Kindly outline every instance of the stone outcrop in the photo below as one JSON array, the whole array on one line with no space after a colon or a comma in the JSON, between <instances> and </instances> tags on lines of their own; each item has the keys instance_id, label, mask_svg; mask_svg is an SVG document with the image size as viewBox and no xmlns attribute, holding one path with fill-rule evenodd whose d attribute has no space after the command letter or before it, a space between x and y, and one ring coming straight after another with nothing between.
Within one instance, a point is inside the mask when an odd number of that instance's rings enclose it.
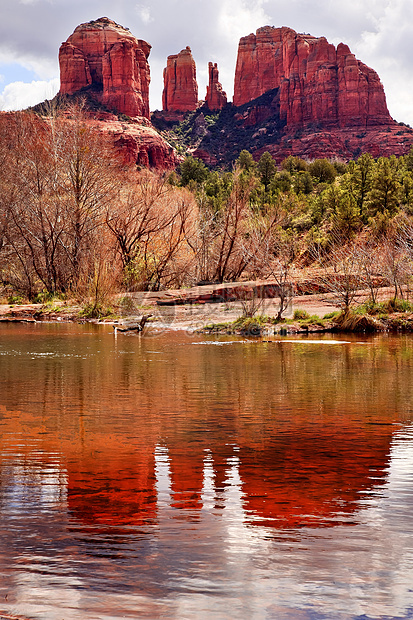
<instances>
[{"instance_id":1,"label":"stone outcrop","mask_svg":"<svg viewBox=\"0 0 413 620\"><path fill-rule=\"evenodd\" d=\"M208 65L209 77L209 84L207 87L206 97L205 102L208 108L212 111L221 110L227 103L227 97L225 92L223 91L221 83L219 81L219 74L216 62L214 65L211 61Z\"/></svg>"},{"instance_id":2,"label":"stone outcrop","mask_svg":"<svg viewBox=\"0 0 413 620\"><path fill-rule=\"evenodd\" d=\"M388 111L383 87L377 73L355 58L347 46L341 43L336 48L323 37L318 38L305 34L298 34L290 28L277 28L266 26L240 40L238 54L234 87L234 106L240 106L251 101L273 89L279 88L280 106L280 119L286 122L287 126L306 126L317 123L324 127L365 127L373 125L388 125L393 123Z\"/></svg>"},{"instance_id":3,"label":"stone outcrop","mask_svg":"<svg viewBox=\"0 0 413 620\"><path fill-rule=\"evenodd\" d=\"M159 134L153 127L149 121L145 123L139 122L123 122L115 117L102 120L93 121L99 130L112 136L114 145L120 157L125 165L130 166L138 165L136 166L151 168L164 171L173 169L178 165L179 161L175 151Z\"/></svg>"},{"instance_id":4,"label":"stone outcrop","mask_svg":"<svg viewBox=\"0 0 413 620\"><path fill-rule=\"evenodd\" d=\"M60 94L73 94L84 88L88 87L97 101L120 113L133 117L140 116L149 118L149 94L150 72L147 60L152 46L142 40L136 39L129 31L106 17L79 25L68 39L61 45L59 53L60 75Z\"/></svg>"},{"instance_id":5,"label":"stone outcrop","mask_svg":"<svg viewBox=\"0 0 413 620\"><path fill-rule=\"evenodd\" d=\"M393 125L385 126L375 125L363 131L354 127L330 129L306 129L297 131L292 126L291 130L285 132L275 141L268 140L265 145L258 149L252 149L254 158L258 159L266 151L270 152L276 162L280 163L290 155L297 156L310 161L317 158L338 159L346 161L356 159L363 153L370 153L374 158L406 155L413 144L413 129L400 125L394 121Z\"/></svg>"},{"instance_id":6,"label":"stone outcrop","mask_svg":"<svg viewBox=\"0 0 413 620\"><path fill-rule=\"evenodd\" d=\"M162 100L163 104L163 110L169 112L184 112L193 111L197 108L198 102L198 86L196 78L196 66L191 51L190 47L187 47L178 54L168 56L167 61L167 65L164 71L164 87Z\"/></svg>"}]
</instances>

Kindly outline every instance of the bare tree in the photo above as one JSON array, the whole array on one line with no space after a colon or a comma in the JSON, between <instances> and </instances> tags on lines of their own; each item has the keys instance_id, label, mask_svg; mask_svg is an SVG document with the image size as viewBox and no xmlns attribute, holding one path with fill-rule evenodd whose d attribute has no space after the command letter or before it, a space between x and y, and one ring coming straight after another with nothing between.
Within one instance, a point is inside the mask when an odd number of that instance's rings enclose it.
<instances>
[{"instance_id":1,"label":"bare tree","mask_svg":"<svg viewBox=\"0 0 413 620\"><path fill-rule=\"evenodd\" d=\"M209 282L213 280L213 272L215 268L214 259L214 250L215 244L220 234L220 228L217 224L217 212L212 209L204 194L200 193L197 198L198 206L198 214L197 231L192 237L188 237L188 244L192 250L194 263L195 279L201 282Z\"/></svg>"},{"instance_id":2,"label":"bare tree","mask_svg":"<svg viewBox=\"0 0 413 620\"><path fill-rule=\"evenodd\" d=\"M172 187L160 176L145 170L135 178L129 178L125 187L119 192L115 205L106 212L106 224L116 241L117 250L122 261L124 276L124 282L128 289L138 288L159 288L163 282L168 280L175 281L178 275L173 268L173 263L183 244L188 238L188 232L193 221L192 213L195 206L192 197L187 190Z\"/></svg>"},{"instance_id":3,"label":"bare tree","mask_svg":"<svg viewBox=\"0 0 413 620\"><path fill-rule=\"evenodd\" d=\"M97 318L107 315L110 310L110 306L117 288L117 271L119 261L116 261L116 251L107 231L101 229L95 239L91 250L87 256L87 260L82 261L81 269L76 289L76 295L84 307L85 313L91 318Z\"/></svg>"},{"instance_id":4,"label":"bare tree","mask_svg":"<svg viewBox=\"0 0 413 620\"><path fill-rule=\"evenodd\" d=\"M4 164L8 169L7 179L2 179L2 202L4 206L3 217L7 225L3 230L13 254L23 271L26 281L27 292L31 294L36 278L48 292L54 292L63 284L59 270L59 242L63 229L63 221L58 207L52 197L52 182L54 171L53 160L50 155L50 136L47 125L33 114L25 112L12 116L8 127L9 133L8 143L13 148Z\"/></svg>"},{"instance_id":5,"label":"bare tree","mask_svg":"<svg viewBox=\"0 0 413 620\"><path fill-rule=\"evenodd\" d=\"M112 140L95 126L93 122L85 116L82 106L74 106L63 116L58 116L50 120L52 140L51 146L56 170L53 188L55 199L60 203L65 225L65 234L61 242L71 266L72 286L76 286L80 273L83 255L92 249L92 241L94 232L104 224L107 208L112 202L119 186L119 164L114 156Z\"/></svg>"},{"instance_id":6,"label":"bare tree","mask_svg":"<svg viewBox=\"0 0 413 620\"><path fill-rule=\"evenodd\" d=\"M403 287L407 284L412 272L412 259L408 252L401 241L390 237L385 240L381 249L383 275L389 285L394 288L394 301L399 297L403 300L404 296Z\"/></svg>"},{"instance_id":7,"label":"bare tree","mask_svg":"<svg viewBox=\"0 0 413 620\"><path fill-rule=\"evenodd\" d=\"M215 240L214 249L214 270L212 273L212 279L221 282L225 280L236 280L240 276L244 269L244 262L240 245L241 238L246 231L245 226L247 219L250 214L249 201L252 188L255 182L251 177L246 177L242 175L241 171L236 169L234 172L233 187L228 199L217 216L216 221L216 225L219 232Z\"/></svg>"},{"instance_id":8,"label":"bare tree","mask_svg":"<svg viewBox=\"0 0 413 620\"><path fill-rule=\"evenodd\" d=\"M129 288L134 286L136 264L148 239L170 225L174 215L168 212L164 207L173 189L163 178L145 170L135 178L125 179L125 183L119 191L115 201L106 211L105 221L116 241L117 247L123 266L125 282Z\"/></svg>"},{"instance_id":9,"label":"bare tree","mask_svg":"<svg viewBox=\"0 0 413 620\"><path fill-rule=\"evenodd\" d=\"M357 295L359 289L365 286L363 278L363 263L359 245L356 240L345 245L341 244L335 245L327 251L320 247L316 253L315 258L322 271L321 279L324 286L327 291L332 294L333 299L338 306L347 314Z\"/></svg>"},{"instance_id":10,"label":"bare tree","mask_svg":"<svg viewBox=\"0 0 413 620\"><path fill-rule=\"evenodd\" d=\"M166 213L168 220L168 225L163 227L155 234L147 236L143 245L141 256L142 264L145 277L145 288L158 291L162 286L178 286L182 285L190 267L191 262L188 255L189 246L188 241L194 234L194 202L184 189L180 194L171 197Z\"/></svg>"},{"instance_id":11,"label":"bare tree","mask_svg":"<svg viewBox=\"0 0 413 620\"><path fill-rule=\"evenodd\" d=\"M7 127L10 135L1 150L0 157L9 173L1 181L1 245L6 241L14 261L13 270L15 274L19 264L27 293L31 295L40 288L52 293L76 287L81 270L81 262L93 248L93 232L104 223L103 215L105 206L111 200L118 181L117 167L110 140L98 130L90 119L86 119L81 108L70 109L69 116L53 116L47 119L42 119L32 113L25 112L11 115ZM1 132L5 121L3 116L0 125Z\"/></svg>"},{"instance_id":12,"label":"bare tree","mask_svg":"<svg viewBox=\"0 0 413 620\"><path fill-rule=\"evenodd\" d=\"M359 275L361 284L369 290L371 304L376 304L378 300L378 292L383 283L382 270L382 256L380 244L378 243L376 238L362 239L358 242L360 273Z\"/></svg>"}]
</instances>

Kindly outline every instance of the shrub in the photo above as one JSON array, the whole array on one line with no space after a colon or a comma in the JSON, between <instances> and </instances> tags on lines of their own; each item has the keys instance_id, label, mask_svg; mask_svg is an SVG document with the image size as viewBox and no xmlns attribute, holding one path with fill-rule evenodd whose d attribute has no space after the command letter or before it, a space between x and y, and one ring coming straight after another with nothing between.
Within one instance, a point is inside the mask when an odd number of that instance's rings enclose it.
<instances>
[{"instance_id":1,"label":"shrub","mask_svg":"<svg viewBox=\"0 0 413 620\"><path fill-rule=\"evenodd\" d=\"M354 312L360 315L381 316L397 312L413 312L413 303L407 300L397 298L393 300L393 298L376 304L369 300L355 309Z\"/></svg>"},{"instance_id":2,"label":"shrub","mask_svg":"<svg viewBox=\"0 0 413 620\"><path fill-rule=\"evenodd\" d=\"M24 303L24 299L22 296L18 295L10 295L7 299L7 303L10 305L15 305L15 304L19 305Z\"/></svg>"},{"instance_id":3,"label":"shrub","mask_svg":"<svg viewBox=\"0 0 413 620\"><path fill-rule=\"evenodd\" d=\"M326 318L327 320L330 319L336 318L340 313L340 311L332 311L332 312L325 314L323 317L324 321Z\"/></svg>"},{"instance_id":4,"label":"shrub","mask_svg":"<svg viewBox=\"0 0 413 620\"><path fill-rule=\"evenodd\" d=\"M294 311L293 318L295 320L303 320L308 319L310 315L309 315L307 311L301 309L297 309Z\"/></svg>"},{"instance_id":5,"label":"shrub","mask_svg":"<svg viewBox=\"0 0 413 620\"><path fill-rule=\"evenodd\" d=\"M79 314L80 317L88 319L99 319L107 317L113 314L112 308L108 307L98 304L87 303L83 307Z\"/></svg>"},{"instance_id":6,"label":"shrub","mask_svg":"<svg viewBox=\"0 0 413 620\"><path fill-rule=\"evenodd\" d=\"M351 309L346 312L342 312L336 317L334 322L340 330L350 332L372 332L383 331L385 327L379 318L374 317L368 314L363 315Z\"/></svg>"}]
</instances>

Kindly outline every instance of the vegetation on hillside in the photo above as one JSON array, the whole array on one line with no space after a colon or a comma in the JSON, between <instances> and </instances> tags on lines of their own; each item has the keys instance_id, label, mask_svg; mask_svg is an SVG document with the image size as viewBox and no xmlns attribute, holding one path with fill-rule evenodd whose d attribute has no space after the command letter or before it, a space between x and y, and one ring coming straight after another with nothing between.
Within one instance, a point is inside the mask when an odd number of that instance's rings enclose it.
<instances>
[{"instance_id":1,"label":"vegetation on hillside","mask_svg":"<svg viewBox=\"0 0 413 620\"><path fill-rule=\"evenodd\" d=\"M187 156L177 171L166 175L121 167L109 138L96 130L77 107L44 120L30 112L3 115L0 120L0 279L4 294L33 299L37 296L74 295L86 300L95 315L113 292L185 287L200 282L220 282L271 277L279 286L281 303L296 270L315 269L321 290L330 290L345 313L353 304L357 288L369 289L372 304L376 304L378 286L392 286L394 300L404 297L411 281L413 253L413 149L407 156L374 159L367 153L348 163L319 159L309 162L297 157L288 157L279 168L267 152L256 163L249 152L243 149L231 171L210 170L199 160Z\"/></svg>"},{"instance_id":2,"label":"vegetation on hillside","mask_svg":"<svg viewBox=\"0 0 413 620\"><path fill-rule=\"evenodd\" d=\"M165 120L165 114L155 112L152 116L152 123L161 134L181 155L185 155L189 152L199 149L209 154L217 167L232 168L233 163L243 149L251 148L258 150L263 148L270 143L276 143L280 138L286 123L279 118L279 88L267 92L253 101L253 106L250 102L238 107L228 104L220 111L210 111L206 105L199 107L194 112L187 112L183 119ZM252 113L254 122L246 122L246 118Z\"/></svg>"}]
</instances>

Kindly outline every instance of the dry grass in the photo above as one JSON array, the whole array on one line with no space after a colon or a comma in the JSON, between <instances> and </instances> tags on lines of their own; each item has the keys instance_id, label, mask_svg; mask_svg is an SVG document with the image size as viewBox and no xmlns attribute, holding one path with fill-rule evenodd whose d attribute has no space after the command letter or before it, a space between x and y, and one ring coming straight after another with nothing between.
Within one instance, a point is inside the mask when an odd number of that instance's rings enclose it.
<instances>
[{"instance_id":1,"label":"dry grass","mask_svg":"<svg viewBox=\"0 0 413 620\"><path fill-rule=\"evenodd\" d=\"M375 317L367 314L358 314L352 311L346 313L344 312L340 314L334 319L334 323L340 331L349 332L376 332L383 331L387 328L384 323Z\"/></svg>"}]
</instances>

